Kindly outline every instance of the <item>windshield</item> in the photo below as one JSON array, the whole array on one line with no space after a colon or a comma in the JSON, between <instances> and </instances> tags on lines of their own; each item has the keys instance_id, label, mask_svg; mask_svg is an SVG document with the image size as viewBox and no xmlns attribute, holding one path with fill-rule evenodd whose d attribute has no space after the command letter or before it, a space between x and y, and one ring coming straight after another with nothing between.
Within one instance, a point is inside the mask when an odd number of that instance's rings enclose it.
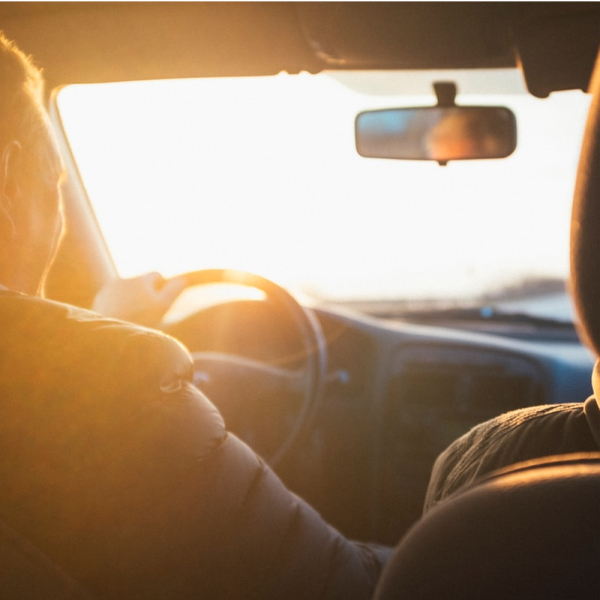
<instances>
[{"instance_id":1,"label":"windshield","mask_svg":"<svg viewBox=\"0 0 600 600\"><path fill-rule=\"evenodd\" d=\"M432 303L474 305L492 298L547 315L548 296L560 296L559 316L571 317L561 287L568 270L569 217L577 163L589 98L581 92L561 92L541 101L527 95L518 70L466 72L357 72L289 75L255 78L185 80L70 86L59 92L58 104L63 123L90 198L120 274L127 277L155 269L167 275L203 268L234 268L257 273L319 301L408 304L413 307ZM354 147L354 119L360 111L378 108L436 104L431 83L441 80L458 83L457 103L510 106L517 118L518 146L508 159L453 162L442 168L437 163L361 158ZM544 297L538 308L522 300L536 296Z\"/></svg>"}]
</instances>

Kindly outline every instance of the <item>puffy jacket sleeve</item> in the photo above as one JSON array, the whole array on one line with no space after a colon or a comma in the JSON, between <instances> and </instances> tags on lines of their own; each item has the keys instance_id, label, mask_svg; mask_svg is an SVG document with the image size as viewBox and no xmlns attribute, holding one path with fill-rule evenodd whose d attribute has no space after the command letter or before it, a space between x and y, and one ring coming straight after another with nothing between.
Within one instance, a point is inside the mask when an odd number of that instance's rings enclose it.
<instances>
[{"instance_id":1,"label":"puffy jacket sleeve","mask_svg":"<svg viewBox=\"0 0 600 600\"><path fill-rule=\"evenodd\" d=\"M0 297L1 356L0 373L0 443L4 459L0 464L0 510L4 519L27 536L96 595L103 598L157 598L365 599L370 597L387 552L347 541L299 498L287 490L265 463L247 446L228 432L216 408L192 384L192 363L184 348L168 336L55 303L4 293Z\"/></svg>"}]
</instances>

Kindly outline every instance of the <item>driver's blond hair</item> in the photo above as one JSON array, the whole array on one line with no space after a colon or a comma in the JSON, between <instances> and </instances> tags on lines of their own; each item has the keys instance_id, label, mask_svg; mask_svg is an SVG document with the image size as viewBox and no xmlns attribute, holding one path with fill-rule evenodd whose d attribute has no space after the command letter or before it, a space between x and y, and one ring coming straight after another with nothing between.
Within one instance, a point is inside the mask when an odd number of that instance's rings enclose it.
<instances>
[{"instance_id":1,"label":"driver's blond hair","mask_svg":"<svg viewBox=\"0 0 600 600\"><path fill-rule=\"evenodd\" d=\"M44 106L44 87L42 73L34 64L31 58L27 56L17 47L15 43L9 40L0 31L0 149L13 140L17 140L24 146L32 149L37 148L40 141L46 138L46 114Z\"/></svg>"}]
</instances>

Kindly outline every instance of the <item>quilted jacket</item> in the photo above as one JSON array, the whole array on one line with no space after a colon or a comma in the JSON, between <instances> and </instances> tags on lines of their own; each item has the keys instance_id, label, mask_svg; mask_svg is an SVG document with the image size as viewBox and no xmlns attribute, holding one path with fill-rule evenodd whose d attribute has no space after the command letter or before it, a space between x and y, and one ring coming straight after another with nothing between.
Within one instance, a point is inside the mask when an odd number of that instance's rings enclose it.
<instances>
[{"instance_id":1,"label":"quilted jacket","mask_svg":"<svg viewBox=\"0 0 600 600\"><path fill-rule=\"evenodd\" d=\"M0 292L0 448L0 519L25 536L96 597L132 599L203 598L226 599L365 599L371 596L387 552L348 541L299 498L287 490L267 465L245 444L227 432L218 410L192 384L192 362L185 348L168 336L62 304L9 292Z\"/></svg>"}]
</instances>

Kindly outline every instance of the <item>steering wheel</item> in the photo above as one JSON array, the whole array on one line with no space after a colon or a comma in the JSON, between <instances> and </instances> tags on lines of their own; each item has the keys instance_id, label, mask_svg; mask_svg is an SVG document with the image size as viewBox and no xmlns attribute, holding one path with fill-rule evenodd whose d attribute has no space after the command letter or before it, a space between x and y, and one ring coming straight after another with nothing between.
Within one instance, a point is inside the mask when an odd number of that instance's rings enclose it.
<instances>
[{"instance_id":1,"label":"steering wheel","mask_svg":"<svg viewBox=\"0 0 600 600\"><path fill-rule=\"evenodd\" d=\"M252 287L264 293L267 301L287 319L303 351L294 356L296 368L280 365L278 361L267 362L226 352L191 351L194 364L194 383L226 414L229 402L234 404L229 406L229 414L260 414L259 403L266 397L274 398L279 405L292 395L298 399L292 418L287 417L283 434L275 434L275 441L271 440L271 447L264 451L263 458L272 466L278 465L289 452L311 420L322 400L327 366L327 353L325 337L319 321L311 311L304 308L286 290L269 280L257 275L236 270L210 269L189 272L179 276L185 279L187 288L208 284L225 283ZM250 444L260 446L259 440L248 439L242 434ZM276 431L278 423L270 423L269 428ZM248 403L258 403L249 408Z\"/></svg>"}]
</instances>

